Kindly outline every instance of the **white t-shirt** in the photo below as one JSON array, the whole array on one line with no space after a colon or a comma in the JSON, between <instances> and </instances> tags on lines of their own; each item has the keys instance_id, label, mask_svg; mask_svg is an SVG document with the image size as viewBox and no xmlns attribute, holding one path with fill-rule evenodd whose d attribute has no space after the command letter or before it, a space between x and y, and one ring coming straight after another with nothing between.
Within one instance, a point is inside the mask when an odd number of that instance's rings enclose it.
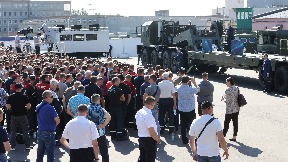
<instances>
[{"instance_id":1,"label":"white t-shirt","mask_svg":"<svg viewBox=\"0 0 288 162\"><path fill-rule=\"evenodd\" d=\"M160 98L170 98L174 97L171 95L174 94L176 92L175 89L174 84L168 80L164 80L159 83L158 84L159 87L161 91L160 96Z\"/></svg>"},{"instance_id":2,"label":"white t-shirt","mask_svg":"<svg viewBox=\"0 0 288 162\"><path fill-rule=\"evenodd\" d=\"M151 137L151 136L148 129L149 128L153 127L156 133L157 133L157 126L155 120L155 119L152 114L151 110L149 109L144 106L144 107L137 112L135 116L136 120L136 123L138 131L138 136L141 137Z\"/></svg>"},{"instance_id":3,"label":"white t-shirt","mask_svg":"<svg viewBox=\"0 0 288 162\"><path fill-rule=\"evenodd\" d=\"M92 140L95 140L100 137L99 136L96 126L92 121L90 121L84 117L82 116L77 116L77 117L68 122L66 126L62 135L63 138L69 139L69 148L72 149L76 149L93 147L92 144Z\"/></svg>"},{"instance_id":4,"label":"white t-shirt","mask_svg":"<svg viewBox=\"0 0 288 162\"><path fill-rule=\"evenodd\" d=\"M218 119L214 119L205 129L199 139L197 139L197 155L204 156L212 157L213 156L218 156L219 154L219 146L218 139L216 133L223 130L220 122ZM193 121L193 122L191 125L189 133L190 136L194 136L197 138L207 122L213 117L209 115L202 115L202 116Z\"/></svg>"},{"instance_id":5,"label":"white t-shirt","mask_svg":"<svg viewBox=\"0 0 288 162\"><path fill-rule=\"evenodd\" d=\"M17 42L20 41L20 36L16 35L15 38L15 47L19 47L21 45Z\"/></svg>"}]
</instances>

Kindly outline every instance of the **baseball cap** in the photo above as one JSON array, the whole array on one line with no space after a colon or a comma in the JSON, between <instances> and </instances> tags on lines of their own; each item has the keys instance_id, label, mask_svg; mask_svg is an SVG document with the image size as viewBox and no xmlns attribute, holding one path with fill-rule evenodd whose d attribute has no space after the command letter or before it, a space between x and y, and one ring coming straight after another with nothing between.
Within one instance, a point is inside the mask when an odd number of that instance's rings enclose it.
<instances>
[{"instance_id":1,"label":"baseball cap","mask_svg":"<svg viewBox=\"0 0 288 162\"><path fill-rule=\"evenodd\" d=\"M19 89L22 88L22 84L20 83L16 83L15 85L15 89Z\"/></svg>"},{"instance_id":2,"label":"baseball cap","mask_svg":"<svg viewBox=\"0 0 288 162\"><path fill-rule=\"evenodd\" d=\"M201 109L205 109L211 107L212 106L213 107L214 106L211 102L207 101L203 101L201 104Z\"/></svg>"}]
</instances>

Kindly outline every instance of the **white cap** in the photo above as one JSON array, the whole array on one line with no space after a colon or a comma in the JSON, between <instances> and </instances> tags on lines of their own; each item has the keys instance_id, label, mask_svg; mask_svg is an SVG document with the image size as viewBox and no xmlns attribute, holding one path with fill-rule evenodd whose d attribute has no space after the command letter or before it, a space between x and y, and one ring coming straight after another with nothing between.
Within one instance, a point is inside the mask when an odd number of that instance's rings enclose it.
<instances>
[{"instance_id":1,"label":"white cap","mask_svg":"<svg viewBox=\"0 0 288 162\"><path fill-rule=\"evenodd\" d=\"M162 77L163 75L163 78L168 78L170 73L168 72L164 72L166 73L163 73Z\"/></svg>"}]
</instances>

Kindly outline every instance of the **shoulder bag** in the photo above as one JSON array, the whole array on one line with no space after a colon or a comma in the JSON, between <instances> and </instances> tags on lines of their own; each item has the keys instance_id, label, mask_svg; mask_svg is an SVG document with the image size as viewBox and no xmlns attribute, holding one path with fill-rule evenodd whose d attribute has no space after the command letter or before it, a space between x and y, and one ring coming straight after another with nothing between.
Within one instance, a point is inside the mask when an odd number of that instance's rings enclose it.
<instances>
[{"instance_id":1,"label":"shoulder bag","mask_svg":"<svg viewBox=\"0 0 288 162\"><path fill-rule=\"evenodd\" d=\"M201 131L197 138L195 140L196 146L197 144L197 139L199 139L205 129L212 121L216 119L217 118L212 117L205 125L204 127Z\"/></svg>"},{"instance_id":2,"label":"shoulder bag","mask_svg":"<svg viewBox=\"0 0 288 162\"><path fill-rule=\"evenodd\" d=\"M237 97L239 107L242 107L247 104L247 102L243 94L241 94L239 88L238 89L238 99Z\"/></svg>"}]
</instances>

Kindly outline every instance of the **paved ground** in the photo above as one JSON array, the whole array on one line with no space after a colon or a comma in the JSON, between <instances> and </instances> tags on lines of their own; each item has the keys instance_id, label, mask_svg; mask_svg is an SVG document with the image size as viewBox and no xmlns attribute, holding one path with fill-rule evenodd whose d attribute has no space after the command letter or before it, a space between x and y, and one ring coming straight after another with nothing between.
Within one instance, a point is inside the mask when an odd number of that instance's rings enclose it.
<instances>
[{"instance_id":1,"label":"paved ground","mask_svg":"<svg viewBox=\"0 0 288 162\"><path fill-rule=\"evenodd\" d=\"M239 119L239 125L238 142L228 142L230 157L225 161L238 162L287 162L288 158L287 154L288 150L287 146L288 136L288 116L287 118L288 111L287 107L288 97L273 93L269 95L262 92L257 79L257 73L253 71L229 69L225 75L212 74L209 78L215 86L214 99L215 108L214 106L215 115L223 124L225 112L225 103L220 101L221 97L226 89L225 80L228 76L232 76L236 81L236 85L240 87L241 93L243 93L246 98L248 103L245 107L241 108ZM189 145L183 145L181 141L180 135L176 136L176 141L172 142L168 132L161 137L162 142L157 153L157 161L166 162L185 162L192 161ZM111 142L108 136L110 146L109 150L111 162L125 162L129 161L133 162L137 161L139 153L138 149L137 134L132 128L129 132L131 136L129 141L120 142L116 141ZM24 146L20 145L16 147L17 151L13 151L8 154L12 162L25 161L35 161L36 156L37 144L29 151L24 151ZM67 162L69 158L68 151L62 148L64 147L58 147L55 149L56 157L56 161ZM227 141L232 135L232 121L227 136ZM198 84L200 80L200 75L195 75ZM136 62L134 58L128 62Z\"/></svg>"}]
</instances>

